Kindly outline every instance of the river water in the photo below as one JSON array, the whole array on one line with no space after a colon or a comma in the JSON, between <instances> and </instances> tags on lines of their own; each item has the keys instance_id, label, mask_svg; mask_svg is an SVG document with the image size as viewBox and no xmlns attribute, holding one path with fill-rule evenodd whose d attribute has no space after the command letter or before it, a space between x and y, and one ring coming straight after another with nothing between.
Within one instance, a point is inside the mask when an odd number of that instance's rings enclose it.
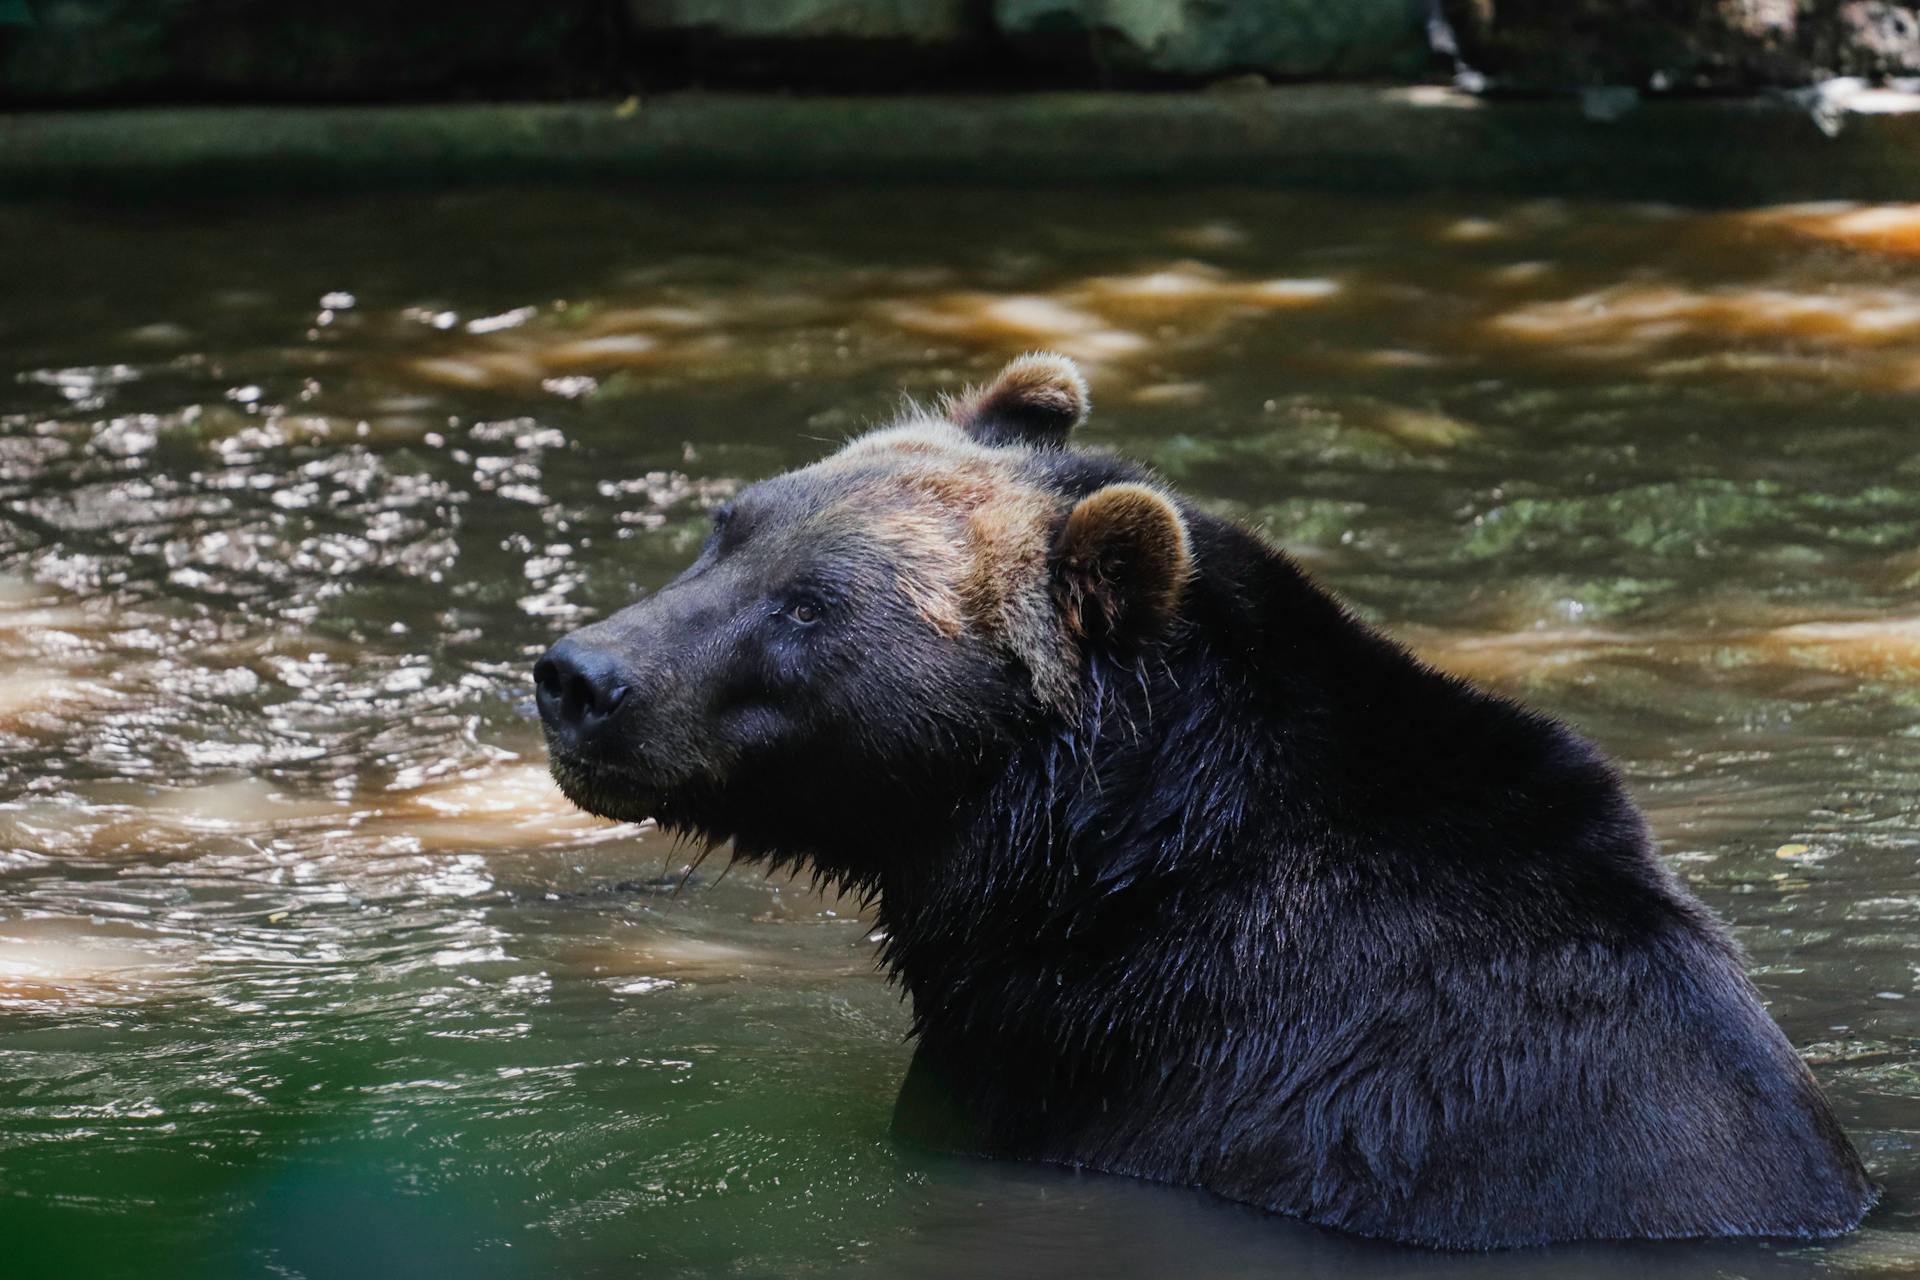
<instances>
[{"instance_id":1,"label":"river water","mask_svg":"<svg viewBox=\"0 0 1920 1280\"><path fill-rule=\"evenodd\" d=\"M1794 1276L1920 1273L1920 434L1920 207L1733 210L1501 200L1363 200L1249 192L899 188L811 191L506 190L0 205L0 1232L7 1276L1534 1276ZM1059 1170L931 1158L886 1137L907 1022L857 906L742 867L719 879L660 834L574 815L546 781L527 668L546 642L671 577L728 493L1038 345L1079 357L1096 394L1087 442L1141 456L1206 504L1263 527L1359 609L1437 661L1566 717L1616 755L1675 868L1734 926L1764 993L1888 1192L1865 1229L1844 1243L1599 1246L1464 1260L1361 1243L1181 1191Z\"/></svg>"}]
</instances>

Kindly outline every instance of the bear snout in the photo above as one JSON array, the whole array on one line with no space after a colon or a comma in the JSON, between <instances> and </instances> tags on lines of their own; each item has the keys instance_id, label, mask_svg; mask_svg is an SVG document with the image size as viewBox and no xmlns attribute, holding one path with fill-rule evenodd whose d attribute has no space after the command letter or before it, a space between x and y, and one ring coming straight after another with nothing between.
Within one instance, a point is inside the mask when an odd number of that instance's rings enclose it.
<instances>
[{"instance_id":1,"label":"bear snout","mask_svg":"<svg viewBox=\"0 0 1920 1280\"><path fill-rule=\"evenodd\" d=\"M631 680L619 658L611 651L568 636L555 644L534 666L535 702L552 743L578 753L590 750L605 737L631 692Z\"/></svg>"}]
</instances>

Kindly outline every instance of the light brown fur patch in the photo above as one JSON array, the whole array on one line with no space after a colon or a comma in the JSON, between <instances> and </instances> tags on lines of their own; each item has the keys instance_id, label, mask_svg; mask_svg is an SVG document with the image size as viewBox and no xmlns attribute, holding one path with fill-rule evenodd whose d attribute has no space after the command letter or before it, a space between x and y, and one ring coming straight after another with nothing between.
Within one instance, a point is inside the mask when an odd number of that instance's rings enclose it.
<instances>
[{"instance_id":1,"label":"light brown fur patch","mask_svg":"<svg viewBox=\"0 0 1920 1280\"><path fill-rule=\"evenodd\" d=\"M1049 535L1057 502L1049 495L1034 491L1010 494L975 511L968 528L972 562L962 590L971 610L1009 652L1018 658L1030 673L1036 695L1047 705L1065 709L1073 700L1078 657L1061 619L1049 583Z\"/></svg>"},{"instance_id":2,"label":"light brown fur patch","mask_svg":"<svg viewBox=\"0 0 1920 1280\"><path fill-rule=\"evenodd\" d=\"M896 586L933 628L953 638L972 628L1026 667L1039 700L1064 711L1076 700L1079 665L1078 636L1086 634L1097 609L1099 626L1155 631L1174 616L1193 564L1185 522L1169 498L1143 484L1110 485L1075 505L1056 544L1050 538L1066 500L1027 478L1028 446L984 443L955 422L919 415L855 440L817 466L842 486L835 518L856 524L885 545L896 567ZM988 389L948 406L961 423L1003 394L1027 406L1077 417L1085 411L1085 389L1070 361L1036 355L1013 362ZM1056 591L1055 566L1065 575Z\"/></svg>"},{"instance_id":3,"label":"light brown fur patch","mask_svg":"<svg viewBox=\"0 0 1920 1280\"><path fill-rule=\"evenodd\" d=\"M898 587L928 622L945 635L954 636L970 625L1028 669L1036 695L1049 705L1065 708L1072 703L1077 667L1075 650L1060 618L1048 578L1048 536L1065 501L1027 479L1023 472L1026 450L980 445L949 421L918 419L856 439L820 466L851 486L836 517L855 522L881 540L899 566Z\"/></svg>"}]
</instances>

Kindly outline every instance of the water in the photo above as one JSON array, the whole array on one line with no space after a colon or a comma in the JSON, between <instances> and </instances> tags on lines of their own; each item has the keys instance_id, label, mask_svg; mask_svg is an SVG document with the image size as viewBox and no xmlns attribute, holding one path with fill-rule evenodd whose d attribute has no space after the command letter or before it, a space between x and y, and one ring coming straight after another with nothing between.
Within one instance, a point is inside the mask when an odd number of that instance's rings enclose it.
<instances>
[{"instance_id":1,"label":"water","mask_svg":"<svg viewBox=\"0 0 1920 1280\"><path fill-rule=\"evenodd\" d=\"M1319 1275L1793 1276L1920 1271L1920 901L1914 795L1920 780L1920 209L1700 211L1611 204L1339 200L1241 192L896 188L817 192L506 190L135 207L0 205L0 1229L8 1276ZM884 1129L909 1046L859 908L741 867L719 881L661 835L575 816L546 781L526 670L548 640L660 583L693 553L710 508L745 481L811 459L849 433L1038 345L1080 357L1096 389L1090 442L1143 456L1204 502L1264 527L1360 609L1435 659L1569 718L1616 754L1676 868L1734 924L1773 1012L1817 1072L1888 1195L1863 1232L1837 1245L1616 1246L1465 1260L1364 1244L1176 1190L1057 1170L940 1159L895 1147Z\"/></svg>"}]
</instances>

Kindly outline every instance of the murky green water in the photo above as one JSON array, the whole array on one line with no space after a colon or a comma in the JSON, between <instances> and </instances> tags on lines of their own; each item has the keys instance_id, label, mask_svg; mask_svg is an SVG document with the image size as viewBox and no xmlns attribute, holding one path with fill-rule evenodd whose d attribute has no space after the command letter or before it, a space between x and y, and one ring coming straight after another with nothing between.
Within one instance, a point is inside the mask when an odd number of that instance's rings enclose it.
<instances>
[{"instance_id":1,"label":"murky green water","mask_svg":"<svg viewBox=\"0 0 1920 1280\"><path fill-rule=\"evenodd\" d=\"M877 1276L1778 1276L1920 1272L1920 423L1920 211L1839 209L1697 213L1645 206L1339 201L1256 194L897 189L831 192L482 191L175 208L0 206L0 1274L359 1277L871 1274ZM867 422L1042 344L1079 356L1095 381L1093 442L1145 456L1197 496L1265 527L1361 608L1436 659L1569 717L1617 755L1676 866L1737 928L1765 993L1888 1191L1865 1231L1836 1246L1641 1246L1457 1260L1355 1242L1168 1187L913 1154L885 1135L907 1024L855 908L740 868L717 884L660 836L574 817L546 782L525 671L550 638L662 581L693 553L708 509L743 481L807 460Z\"/></svg>"}]
</instances>

